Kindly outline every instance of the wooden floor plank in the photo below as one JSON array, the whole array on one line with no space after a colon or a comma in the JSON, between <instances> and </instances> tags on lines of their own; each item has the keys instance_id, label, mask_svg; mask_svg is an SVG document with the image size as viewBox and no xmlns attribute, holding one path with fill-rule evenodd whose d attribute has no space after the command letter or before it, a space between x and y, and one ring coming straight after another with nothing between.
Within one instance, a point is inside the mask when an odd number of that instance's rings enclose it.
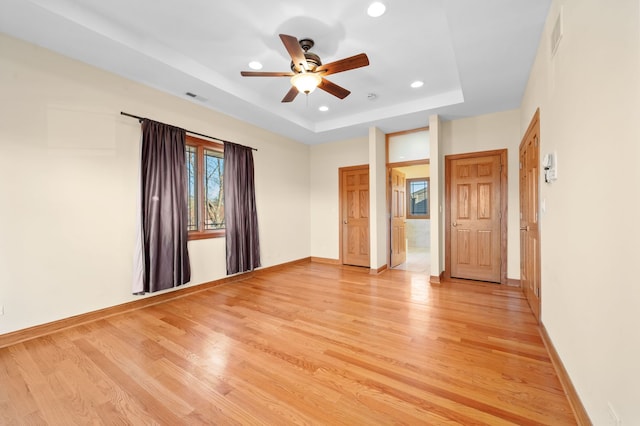
<instances>
[{"instance_id":1,"label":"wooden floor plank","mask_svg":"<svg viewBox=\"0 0 640 426\"><path fill-rule=\"evenodd\" d=\"M427 274L393 270L372 276L367 269L315 263L298 263L136 310L115 315L0 349L0 424L156 424L167 425L222 424L316 424L571 425L577 424L525 299L517 289L491 284L454 282L431 286Z\"/></svg>"}]
</instances>

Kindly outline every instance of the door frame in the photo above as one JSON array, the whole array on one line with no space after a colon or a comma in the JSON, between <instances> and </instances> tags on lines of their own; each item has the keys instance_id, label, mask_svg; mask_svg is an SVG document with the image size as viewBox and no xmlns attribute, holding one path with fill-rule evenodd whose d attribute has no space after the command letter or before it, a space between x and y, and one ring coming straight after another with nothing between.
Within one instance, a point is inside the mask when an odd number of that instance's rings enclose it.
<instances>
[{"instance_id":1,"label":"door frame","mask_svg":"<svg viewBox=\"0 0 640 426\"><path fill-rule=\"evenodd\" d=\"M521 249L520 258L521 285L523 293L537 322L541 324L541 287L542 283L541 274L541 236L539 219L540 183L540 125L540 110L537 108L532 118L519 146L518 157L521 169L520 174L522 175L522 151L531 134L535 134L538 138L534 146L537 151L538 164L536 170L535 181L537 181L536 187L536 193L532 195L536 200L536 224L535 231L537 234L537 241L535 257L532 267L535 268L532 275L537 281L534 291L537 287L537 294L534 293L534 298L530 297L530 291L527 287L527 281L531 278L524 273L525 264L524 263L526 254L523 250L522 238L522 197L527 195L522 193L522 176L519 177L520 207L519 205L520 217L520 245ZM527 226L527 232L531 232Z\"/></svg>"},{"instance_id":2,"label":"door frame","mask_svg":"<svg viewBox=\"0 0 640 426\"><path fill-rule=\"evenodd\" d=\"M500 155L501 168L500 175L500 212L501 216L500 231L500 253L501 258L500 277L500 284L507 284L507 259L508 217L507 213L508 199L508 166L507 162L508 150L504 149L485 151L450 155L445 156L445 211L444 220L445 242L445 266L444 277L448 280L452 280L451 273L451 220L450 216L452 199L451 194L451 177L452 161L455 160L489 156Z\"/></svg>"},{"instance_id":3,"label":"door frame","mask_svg":"<svg viewBox=\"0 0 640 426\"><path fill-rule=\"evenodd\" d=\"M387 240L388 241L386 253L387 268L391 270L391 256L392 244L391 237L392 227L391 218L392 212L391 199L392 193L391 170L394 168L418 165L430 164L430 158L429 158L399 162L389 162L389 146L390 138L401 135L420 132L429 130L430 126L428 126L418 128L386 134L385 139L385 152L386 174L386 206Z\"/></svg>"},{"instance_id":4,"label":"door frame","mask_svg":"<svg viewBox=\"0 0 640 426\"><path fill-rule=\"evenodd\" d=\"M344 204L347 200L343 200L343 172L347 171L364 170L370 171L370 167L369 164L364 164L355 166L341 167L338 169L339 179L339 186L338 190L339 194L338 225L339 231L339 263L344 266L343 241L344 236L343 227L343 218L342 216ZM371 221L369 224L369 240L370 242L371 230ZM369 214L371 209L369 205ZM370 263L368 267L370 268Z\"/></svg>"},{"instance_id":5,"label":"door frame","mask_svg":"<svg viewBox=\"0 0 640 426\"><path fill-rule=\"evenodd\" d=\"M430 159L426 159L422 160L415 160L402 162L390 163L386 163L386 200L387 208L386 206L387 238L388 242L386 251L387 263L387 267L391 270L391 266L392 234L391 236L392 228L392 182L391 177L392 169L402 167L407 167L419 165L430 165Z\"/></svg>"}]
</instances>

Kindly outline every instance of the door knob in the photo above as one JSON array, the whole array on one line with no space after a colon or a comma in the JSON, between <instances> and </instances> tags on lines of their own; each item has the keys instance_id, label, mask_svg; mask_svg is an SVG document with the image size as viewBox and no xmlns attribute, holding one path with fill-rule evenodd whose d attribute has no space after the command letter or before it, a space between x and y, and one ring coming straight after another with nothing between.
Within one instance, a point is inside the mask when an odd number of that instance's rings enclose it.
<instances>
[{"instance_id":1,"label":"door knob","mask_svg":"<svg viewBox=\"0 0 640 426\"><path fill-rule=\"evenodd\" d=\"M349 222L346 220L344 220L343 223L346 224Z\"/></svg>"},{"instance_id":2,"label":"door knob","mask_svg":"<svg viewBox=\"0 0 640 426\"><path fill-rule=\"evenodd\" d=\"M452 225L454 227L456 227L458 225L457 222L453 222Z\"/></svg>"},{"instance_id":3,"label":"door knob","mask_svg":"<svg viewBox=\"0 0 640 426\"><path fill-rule=\"evenodd\" d=\"M530 230L530 226L528 225L526 226L522 226L521 225L520 230L526 231L529 231Z\"/></svg>"}]
</instances>

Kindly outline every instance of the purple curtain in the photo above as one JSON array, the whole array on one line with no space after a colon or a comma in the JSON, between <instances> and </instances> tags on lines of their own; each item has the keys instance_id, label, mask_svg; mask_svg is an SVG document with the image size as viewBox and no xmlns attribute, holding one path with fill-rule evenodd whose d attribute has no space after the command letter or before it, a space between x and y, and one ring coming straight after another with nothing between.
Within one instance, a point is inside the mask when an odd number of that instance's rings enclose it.
<instances>
[{"instance_id":1,"label":"purple curtain","mask_svg":"<svg viewBox=\"0 0 640 426\"><path fill-rule=\"evenodd\" d=\"M255 195L253 155L251 148L225 141L224 148L224 197L227 273L228 275L252 270L260 266L260 253Z\"/></svg>"},{"instance_id":2,"label":"purple curtain","mask_svg":"<svg viewBox=\"0 0 640 426\"><path fill-rule=\"evenodd\" d=\"M142 120L141 208L141 222L142 288L134 288L135 293L153 292L178 286L190 281L190 265L187 247L187 211L185 145L185 130L150 120Z\"/></svg>"}]
</instances>

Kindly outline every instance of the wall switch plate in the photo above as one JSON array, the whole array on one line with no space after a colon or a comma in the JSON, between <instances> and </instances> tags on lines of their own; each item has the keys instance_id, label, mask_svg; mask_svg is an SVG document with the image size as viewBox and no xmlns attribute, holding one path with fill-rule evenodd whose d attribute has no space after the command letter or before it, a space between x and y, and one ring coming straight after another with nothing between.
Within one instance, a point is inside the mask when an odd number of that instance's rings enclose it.
<instances>
[{"instance_id":1,"label":"wall switch plate","mask_svg":"<svg viewBox=\"0 0 640 426\"><path fill-rule=\"evenodd\" d=\"M4 306L2 305L0 305L0 316L4 315Z\"/></svg>"}]
</instances>

